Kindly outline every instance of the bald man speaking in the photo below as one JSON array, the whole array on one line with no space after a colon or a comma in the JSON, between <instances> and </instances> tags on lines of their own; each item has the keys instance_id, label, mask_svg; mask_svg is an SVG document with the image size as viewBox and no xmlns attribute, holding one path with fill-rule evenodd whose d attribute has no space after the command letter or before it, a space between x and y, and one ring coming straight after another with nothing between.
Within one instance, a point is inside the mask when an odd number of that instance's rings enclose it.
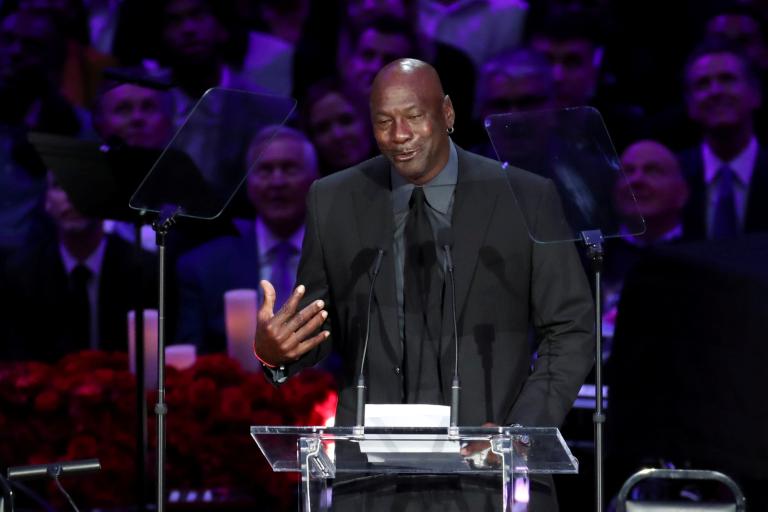
<instances>
[{"instance_id":1,"label":"bald man speaking","mask_svg":"<svg viewBox=\"0 0 768 512\"><path fill-rule=\"evenodd\" d=\"M343 369L336 425L355 424L355 386L361 358L372 266L381 250L383 258L374 291L375 303L365 368L368 403L450 403L451 380L455 363L451 301L442 243L446 229L451 230L459 343L458 367L462 379L459 426L501 425L560 426L593 362L593 309L589 288L574 247L568 244L535 245L529 238L524 218L534 219L539 226L556 225L561 219L560 201L551 182L521 170L503 171L499 163L462 150L451 141L455 112L434 68L418 60L402 59L385 66L373 81L370 102L373 131L382 155L315 182L309 194L306 230L295 292L279 311L274 312L275 294L270 282L262 282L265 300L259 312L255 351L273 380L278 383L335 351L342 356ZM377 482L375 491L352 493L334 489L334 508L356 510L500 510L499 483L477 478L400 476ZM532 480L530 512L558 510L551 479ZM526 193L515 201L510 184Z\"/></svg>"}]
</instances>

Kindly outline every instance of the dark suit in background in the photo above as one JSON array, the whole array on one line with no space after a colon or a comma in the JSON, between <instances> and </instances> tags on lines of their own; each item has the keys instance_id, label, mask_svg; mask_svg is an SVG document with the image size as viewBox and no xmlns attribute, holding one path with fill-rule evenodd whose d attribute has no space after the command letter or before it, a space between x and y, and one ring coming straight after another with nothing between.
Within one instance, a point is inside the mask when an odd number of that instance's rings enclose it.
<instances>
[{"instance_id":1,"label":"dark suit in background","mask_svg":"<svg viewBox=\"0 0 768 512\"><path fill-rule=\"evenodd\" d=\"M697 146L681 153L680 158L681 166L690 191L689 199L683 212L684 233L686 238L691 240L707 238L708 231L707 220L707 185L704 179L704 166L702 156L701 147ZM747 197L747 202L743 228L745 233L768 232L768 152L765 147L759 146Z\"/></svg>"},{"instance_id":2,"label":"dark suit in background","mask_svg":"<svg viewBox=\"0 0 768 512\"><path fill-rule=\"evenodd\" d=\"M8 259L4 273L3 302L5 340L0 352L5 359L54 361L69 353L89 348L86 340L76 340L71 320L73 316L69 279L60 255L59 243L54 236L36 245L21 250ZM157 272L155 258L144 251L137 259L134 246L113 235L106 235L106 244L98 287L98 349L110 351L127 351L127 312L135 308L136 293L140 293L145 308L157 308ZM138 265L141 265L142 281L137 283Z\"/></svg>"},{"instance_id":3,"label":"dark suit in background","mask_svg":"<svg viewBox=\"0 0 768 512\"><path fill-rule=\"evenodd\" d=\"M177 275L179 290L179 303L177 341L183 343L194 343L202 353L226 352L226 341L224 299L224 294L227 290L244 288L258 289L260 277L260 266L254 221L238 222L239 236L228 236L217 238L190 251L180 257L177 266Z\"/></svg>"}]
</instances>

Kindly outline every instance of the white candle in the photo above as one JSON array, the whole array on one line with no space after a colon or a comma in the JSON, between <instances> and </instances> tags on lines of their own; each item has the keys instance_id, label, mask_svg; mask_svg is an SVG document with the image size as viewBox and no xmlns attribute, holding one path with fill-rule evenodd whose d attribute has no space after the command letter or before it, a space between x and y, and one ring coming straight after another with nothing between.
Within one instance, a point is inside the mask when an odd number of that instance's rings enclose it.
<instances>
[{"instance_id":1,"label":"white candle","mask_svg":"<svg viewBox=\"0 0 768 512\"><path fill-rule=\"evenodd\" d=\"M257 321L258 295L255 289L237 289L228 291L224 294L225 312L225 321L227 340L227 351L230 357L238 361L245 370L254 371L259 371L261 367L253 352L253 344L256 331Z\"/></svg>"},{"instance_id":2,"label":"white candle","mask_svg":"<svg viewBox=\"0 0 768 512\"><path fill-rule=\"evenodd\" d=\"M191 344L177 344L167 346L165 351L166 359L166 365L181 370L188 368L194 365L196 358L196 346Z\"/></svg>"},{"instance_id":3,"label":"white candle","mask_svg":"<svg viewBox=\"0 0 768 512\"><path fill-rule=\"evenodd\" d=\"M158 310L143 310L144 328L144 383L145 389L151 389L157 386L158 360ZM129 356L129 366L131 373L136 373L136 368L135 315L135 311L128 311L128 334Z\"/></svg>"}]
</instances>

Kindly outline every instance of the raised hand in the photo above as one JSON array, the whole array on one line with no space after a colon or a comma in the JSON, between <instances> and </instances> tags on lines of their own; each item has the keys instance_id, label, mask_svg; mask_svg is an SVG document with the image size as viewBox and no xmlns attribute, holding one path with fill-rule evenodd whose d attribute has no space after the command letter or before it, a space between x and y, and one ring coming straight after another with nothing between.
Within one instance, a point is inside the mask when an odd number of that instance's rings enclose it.
<instances>
[{"instance_id":1,"label":"raised hand","mask_svg":"<svg viewBox=\"0 0 768 512\"><path fill-rule=\"evenodd\" d=\"M272 283L263 279L260 283L263 293L264 301L257 314L257 329L254 344L254 350L259 359L268 365L277 366L294 361L327 339L331 335L329 331L316 332L323 324L328 314L324 309L323 300L314 301L297 313L296 309L306 290L303 285L299 285L277 313L273 312L276 300L276 293Z\"/></svg>"}]
</instances>

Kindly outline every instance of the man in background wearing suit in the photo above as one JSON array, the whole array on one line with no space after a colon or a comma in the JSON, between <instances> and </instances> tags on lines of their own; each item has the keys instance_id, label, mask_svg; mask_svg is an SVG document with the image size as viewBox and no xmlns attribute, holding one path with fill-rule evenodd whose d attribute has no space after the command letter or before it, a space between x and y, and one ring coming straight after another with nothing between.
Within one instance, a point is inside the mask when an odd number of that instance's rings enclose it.
<instances>
[{"instance_id":1,"label":"man in background wearing suit","mask_svg":"<svg viewBox=\"0 0 768 512\"><path fill-rule=\"evenodd\" d=\"M101 220L84 216L72 205L67 194L56 182L53 173L48 172L45 208L55 227L55 236L46 237L14 254L6 263L3 299L7 304L2 308L8 317L2 322L7 335L4 347L0 347L3 357L18 360L32 359L54 361L68 353L86 349L127 351L127 312L134 307L136 294L140 293L145 307L154 307L156 299L156 274L152 272L140 283L134 282L138 264L145 269L155 269L152 255L142 252L138 257L131 244L113 235L105 235Z\"/></svg>"},{"instance_id":2,"label":"man in background wearing suit","mask_svg":"<svg viewBox=\"0 0 768 512\"><path fill-rule=\"evenodd\" d=\"M180 303L177 341L196 344L201 352L226 351L223 293L232 289L249 288L258 289L259 279L270 279L281 289L284 298L290 295L294 282L304 230L307 192L311 184L318 176L318 164L315 149L304 134L292 128L279 127L271 141L275 127L267 127L257 134L251 143L247 154L246 165L250 166L258 159L247 180L247 196L257 212L255 220L235 220L240 236L225 236L210 241L181 256L177 265Z\"/></svg>"},{"instance_id":3,"label":"man in background wearing suit","mask_svg":"<svg viewBox=\"0 0 768 512\"><path fill-rule=\"evenodd\" d=\"M593 309L589 288L573 244L534 245L526 228L525 215L545 230L561 221L560 204L553 183L516 168L506 174L498 162L463 151L450 141L455 118L451 99L445 96L435 69L419 60L402 59L383 67L373 83L370 103L374 133L382 155L315 182L309 193L307 223L296 289L284 306L275 312L276 293L270 282L262 281L265 299L260 311L254 351L276 383L323 358L332 348L341 355L343 368L336 424L352 425L355 415L355 381L359 370L371 268L379 248L385 251L375 291L375 303L366 366L369 403L447 403L454 358L450 303L442 257L434 243L442 227L453 231L462 402L458 413L460 425L519 424L530 426L560 426L593 362ZM483 509L500 505L498 482L483 490L464 480L442 482L440 488L421 492L423 485L396 481L375 492L347 497L358 510L388 508L387 501L404 499L415 510ZM558 510L550 478L532 483L531 511ZM537 335L532 347L528 334L531 323ZM347 499L334 491L334 504ZM413 256L422 254L421 264Z\"/></svg>"},{"instance_id":4,"label":"man in background wearing suit","mask_svg":"<svg viewBox=\"0 0 768 512\"><path fill-rule=\"evenodd\" d=\"M680 157L690 190L690 197L684 215L684 232L688 239L729 239L744 233L768 230L768 154L758 141L754 129L754 115L762 102L759 76L753 64L736 48L720 41L707 41L693 52L685 69L686 102L689 115L701 127L703 135L701 144L684 152Z\"/></svg>"}]
</instances>

